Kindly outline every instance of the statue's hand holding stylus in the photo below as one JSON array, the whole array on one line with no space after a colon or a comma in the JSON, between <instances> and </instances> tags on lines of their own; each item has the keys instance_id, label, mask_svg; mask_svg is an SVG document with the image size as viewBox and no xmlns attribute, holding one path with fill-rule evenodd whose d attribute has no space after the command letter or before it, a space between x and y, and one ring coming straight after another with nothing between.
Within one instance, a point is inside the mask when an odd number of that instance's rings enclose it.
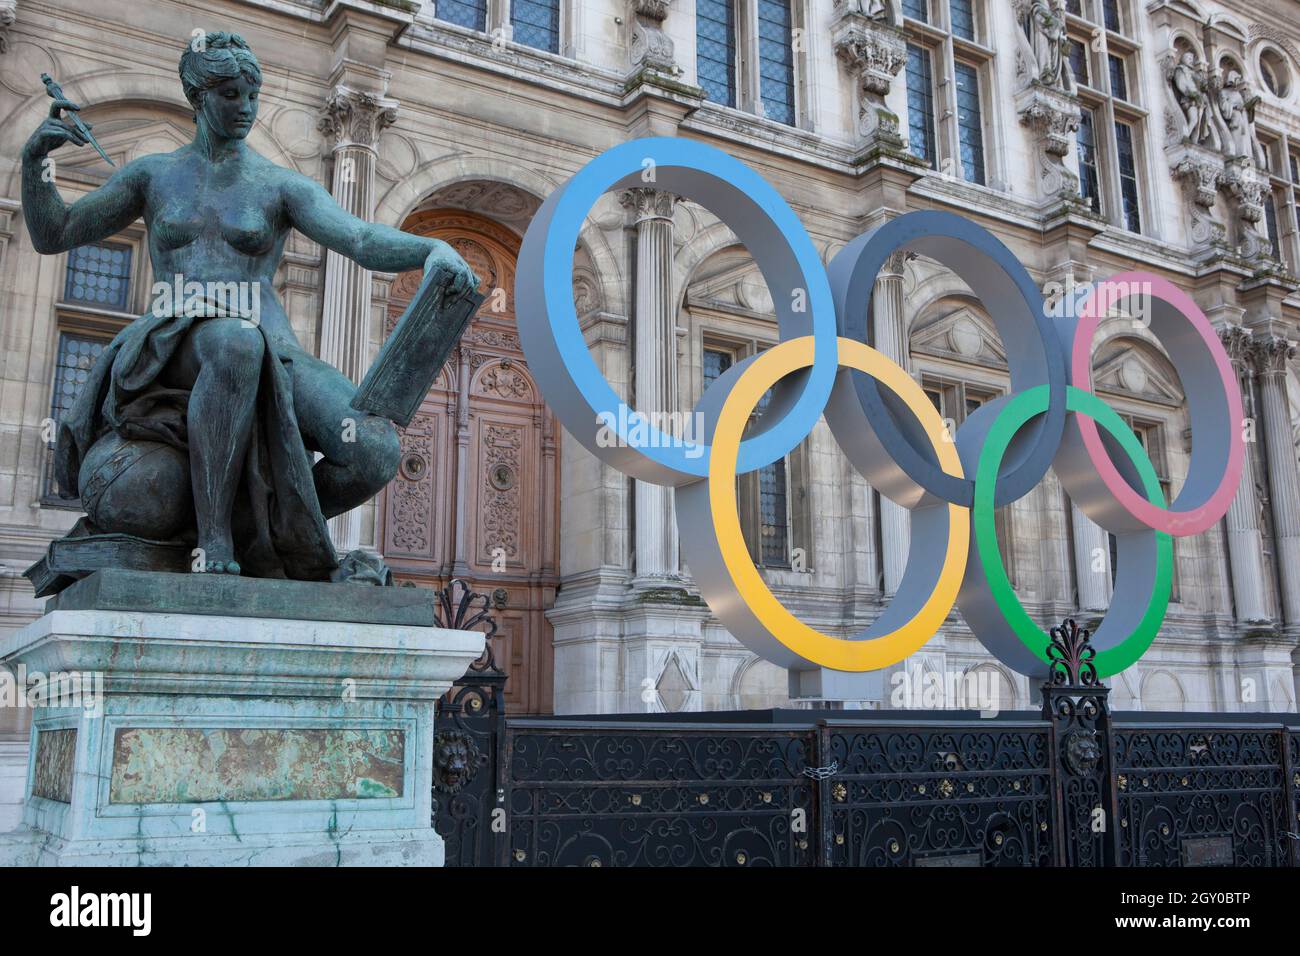
<instances>
[{"instance_id":1,"label":"statue's hand holding stylus","mask_svg":"<svg viewBox=\"0 0 1300 956\"><path fill-rule=\"evenodd\" d=\"M24 147L24 155L32 159L40 159L68 142L81 146L89 145L89 139L71 124L63 120L60 115L63 110L80 111L80 105L63 98L58 98L51 103L49 114L29 139ZM92 128L90 124L86 124L88 129Z\"/></svg>"}]
</instances>

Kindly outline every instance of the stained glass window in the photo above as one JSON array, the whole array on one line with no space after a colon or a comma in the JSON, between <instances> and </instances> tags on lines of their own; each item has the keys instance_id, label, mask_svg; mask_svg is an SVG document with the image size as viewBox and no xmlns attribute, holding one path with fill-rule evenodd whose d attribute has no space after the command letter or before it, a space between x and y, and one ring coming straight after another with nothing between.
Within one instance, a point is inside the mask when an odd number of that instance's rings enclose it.
<instances>
[{"instance_id":1,"label":"stained glass window","mask_svg":"<svg viewBox=\"0 0 1300 956\"><path fill-rule=\"evenodd\" d=\"M733 0L697 0L697 71L699 84L704 90L707 99L728 106L736 106L736 24Z\"/></svg>"},{"instance_id":2,"label":"stained glass window","mask_svg":"<svg viewBox=\"0 0 1300 956\"><path fill-rule=\"evenodd\" d=\"M435 10L436 19L471 29L482 31L486 26L486 16L487 0L437 0Z\"/></svg>"},{"instance_id":3,"label":"stained glass window","mask_svg":"<svg viewBox=\"0 0 1300 956\"><path fill-rule=\"evenodd\" d=\"M1264 200L1264 207L1267 233L1271 246L1271 251L1274 258L1280 258L1280 241L1274 196L1270 195Z\"/></svg>"},{"instance_id":4,"label":"stained glass window","mask_svg":"<svg viewBox=\"0 0 1300 956\"><path fill-rule=\"evenodd\" d=\"M1128 100L1127 78L1124 60L1112 54L1108 54L1109 73L1111 92L1112 96L1124 101Z\"/></svg>"},{"instance_id":5,"label":"stained glass window","mask_svg":"<svg viewBox=\"0 0 1300 956\"><path fill-rule=\"evenodd\" d=\"M902 0L903 15L922 22L928 22L928 4L927 0Z\"/></svg>"},{"instance_id":6,"label":"stained glass window","mask_svg":"<svg viewBox=\"0 0 1300 956\"><path fill-rule=\"evenodd\" d=\"M985 164L982 119L978 74L976 67L959 62L955 64L958 133L963 177L968 181L983 185L985 181Z\"/></svg>"},{"instance_id":7,"label":"stained glass window","mask_svg":"<svg viewBox=\"0 0 1300 956\"><path fill-rule=\"evenodd\" d=\"M758 0L758 13L760 89L764 115L768 118L789 125L795 123L794 64L790 0Z\"/></svg>"},{"instance_id":8,"label":"stained glass window","mask_svg":"<svg viewBox=\"0 0 1300 956\"><path fill-rule=\"evenodd\" d=\"M125 311L129 302L132 247L121 243L97 243L74 248L68 254L64 298L66 302L83 304L97 308Z\"/></svg>"},{"instance_id":9,"label":"stained glass window","mask_svg":"<svg viewBox=\"0 0 1300 956\"><path fill-rule=\"evenodd\" d=\"M787 507L787 480L785 459L781 459L760 469L759 486L761 533L761 563L766 566L789 567L789 535Z\"/></svg>"},{"instance_id":10,"label":"stained glass window","mask_svg":"<svg viewBox=\"0 0 1300 956\"><path fill-rule=\"evenodd\" d=\"M932 167L936 166L936 157L934 119L934 97L932 79L931 52L924 48L909 43L907 50L906 82L907 90L909 143L909 150Z\"/></svg>"},{"instance_id":11,"label":"stained glass window","mask_svg":"<svg viewBox=\"0 0 1300 956\"><path fill-rule=\"evenodd\" d=\"M1297 187L1295 191L1296 199L1296 205L1294 209L1294 213L1297 229L1300 229L1300 157L1293 153L1290 156L1290 164L1291 180L1293 185Z\"/></svg>"},{"instance_id":12,"label":"stained glass window","mask_svg":"<svg viewBox=\"0 0 1300 956\"><path fill-rule=\"evenodd\" d=\"M976 39L975 32L975 24L973 4L975 0L949 0L950 16L953 34L972 41Z\"/></svg>"},{"instance_id":13,"label":"stained glass window","mask_svg":"<svg viewBox=\"0 0 1300 956\"><path fill-rule=\"evenodd\" d=\"M706 349L703 354L703 381L706 388L732 366L732 356L728 352Z\"/></svg>"},{"instance_id":14,"label":"stained glass window","mask_svg":"<svg viewBox=\"0 0 1300 956\"><path fill-rule=\"evenodd\" d=\"M1084 109L1081 113L1080 125L1076 135L1077 154L1080 172L1080 194L1094 212L1101 213L1101 207L1096 136L1094 115L1092 110Z\"/></svg>"},{"instance_id":15,"label":"stained glass window","mask_svg":"<svg viewBox=\"0 0 1300 956\"><path fill-rule=\"evenodd\" d=\"M1090 77L1088 59L1088 50L1085 43L1075 40L1071 40L1068 49L1068 57L1072 72L1077 82L1083 85L1090 85Z\"/></svg>"},{"instance_id":16,"label":"stained glass window","mask_svg":"<svg viewBox=\"0 0 1300 956\"><path fill-rule=\"evenodd\" d=\"M513 39L521 44L555 53L559 51L559 10L560 0L511 0L511 18L513 30Z\"/></svg>"},{"instance_id":17,"label":"stained glass window","mask_svg":"<svg viewBox=\"0 0 1300 956\"><path fill-rule=\"evenodd\" d=\"M1118 0L1102 0L1104 22L1106 29L1117 33L1122 32L1122 22Z\"/></svg>"},{"instance_id":18,"label":"stained glass window","mask_svg":"<svg viewBox=\"0 0 1300 956\"><path fill-rule=\"evenodd\" d=\"M1123 207L1123 225L1132 232L1141 232L1141 218L1134 143L1134 135L1132 125L1116 120L1115 130L1118 160L1118 167Z\"/></svg>"},{"instance_id":19,"label":"stained glass window","mask_svg":"<svg viewBox=\"0 0 1300 956\"><path fill-rule=\"evenodd\" d=\"M56 359L50 417L56 422L63 421L89 377L91 369L110 339L80 333L60 332ZM47 456L44 490L44 497L63 498L53 479L52 456ZM49 447L54 448L51 440Z\"/></svg>"}]
</instances>

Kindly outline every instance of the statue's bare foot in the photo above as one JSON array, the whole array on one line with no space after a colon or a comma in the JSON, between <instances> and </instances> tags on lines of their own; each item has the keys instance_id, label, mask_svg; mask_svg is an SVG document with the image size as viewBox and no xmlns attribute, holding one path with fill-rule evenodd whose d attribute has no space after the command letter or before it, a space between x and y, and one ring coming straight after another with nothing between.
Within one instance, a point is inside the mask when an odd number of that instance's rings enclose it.
<instances>
[{"instance_id":1,"label":"statue's bare foot","mask_svg":"<svg viewBox=\"0 0 1300 956\"><path fill-rule=\"evenodd\" d=\"M200 567L196 569L199 573L240 575L243 571L233 556L233 547L227 543L216 547L201 549L205 557Z\"/></svg>"}]
</instances>

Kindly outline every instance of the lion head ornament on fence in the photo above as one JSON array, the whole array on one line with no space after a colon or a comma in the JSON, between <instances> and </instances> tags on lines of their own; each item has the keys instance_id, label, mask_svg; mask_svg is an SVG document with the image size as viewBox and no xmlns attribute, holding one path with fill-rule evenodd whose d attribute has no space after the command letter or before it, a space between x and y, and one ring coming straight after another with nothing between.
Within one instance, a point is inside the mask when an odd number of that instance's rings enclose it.
<instances>
[{"instance_id":1,"label":"lion head ornament on fence","mask_svg":"<svg viewBox=\"0 0 1300 956\"><path fill-rule=\"evenodd\" d=\"M1173 537L1202 533L1225 515L1241 475L1244 451L1242 397L1228 357L1208 319L1186 294L1161 277L1143 272L1122 273L1049 303L1021 263L989 232L959 215L937 211L909 212L853 240L825 268L801 222L772 186L745 164L708 145L677 138L649 138L622 144L596 157L548 198L528 227L517 271L516 294L522 348L548 402L570 433L603 462L639 480L674 487L682 556L706 602L726 628L756 654L790 670L875 671L903 660L935 635L955 602L977 638L1002 662L1033 678L1047 674L1049 636L1025 611L1007 577L996 536L995 511L1027 495L1052 468L1076 506L1118 540L1113 602L1093 636L1098 674L1110 676L1132 665L1152 643L1172 593ZM703 432L693 440L661 431L651 410L627 410L597 367L580 328L572 290L573 253L587 214L606 190L650 186L701 203L728 225L756 261L772 294L781 342L733 366L707 388L695 410ZM797 447L823 415L844 454L876 491L910 511L911 540L905 572L893 600L869 627L845 637L820 632L797 619L778 601L758 572L742 537L735 478L779 459ZM912 376L871 345L871 299L877 274L889 256L902 250L934 259L959 276L986 307L1006 350L1010 393L976 410L953 434ZM1154 467L1133 431L1092 390L1092 360L1098 324L1116 314L1143 325L1163 346L1184 384L1193 435L1188 476L1173 504L1166 502Z\"/></svg>"}]
</instances>

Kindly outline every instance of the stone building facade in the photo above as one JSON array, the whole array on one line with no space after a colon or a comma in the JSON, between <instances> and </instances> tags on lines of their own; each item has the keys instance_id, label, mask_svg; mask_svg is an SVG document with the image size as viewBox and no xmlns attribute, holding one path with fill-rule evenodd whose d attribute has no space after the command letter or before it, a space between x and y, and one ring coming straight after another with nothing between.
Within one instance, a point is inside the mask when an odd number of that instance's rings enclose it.
<instances>
[{"instance_id":1,"label":"stone building facade","mask_svg":"<svg viewBox=\"0 0 1300 956\"><path fill-rule=\"evenodd\" d=\"M491 597L502 624L495 656L511 674L509 703L517 711L571 713L752 708L785 703L786 674L744 650L701 603L678 553L671 492L604 468L559 427L537 391L516 336L513 269L523 231L541 200L597 153L637 136L682 135L721 147L760 171L793 206L826 260L853 237L910 209L952 209L974 218L1015 251L1037 282L1067 286L1133 268L1153 269L1191 294L1221 332L1244 386L1251 437L1248 471L1228 516L1207 534L1177 541L1173 604L1150 654L1112 682L1120 709L1293 710L1300 615L1299 385L1293 340L1300 338L1300 21L1288 0L359 0L0 0L0 632L20 627L40 612L22 572L79 514L50 481L49 431L106 339L147 307L152 283L140 222L104 244L46 258L33 251L20 209L19 150L49 105L38 76L55 75L116 163L188 143L193 127L175 70L181 47L197 29L240 32L260 57L265 81L253 148L322 182L357 215L450 240L485 279L488 300L405 434L400 475L375 503L331 522L337 545L378 550L402 579L433 587L460 576ZM591 212L574 257L574 296L592 354L621 397L642 410L689 411L713 376L777 340L770 294L747 252L706 208L651 189L606 195ZM821 424L792 454L739 482L746 537L770 587L806 623L848 634L876 617L897 588L908 550L908 516L861 480ZM1004 350L982 306L955 275L925 257L895 256L877 279L874 344L906 367L953 424L1009 387ZM1035 620L1103 614L1112 584L1108 535L1078 512L1052 475L997 519L1014 588ZM357 379L414 290L418 276L371 273L294 234L277 285L301 342ZM1191 445L1182 384L1154 336L1118 318L1103 327L1093 370L1098 389L1136 430L1169 493L1180 491ZM905 665L914 676L986 673L1001 686L1003 708L1034 706L1035 689L991 660L953 611L940 633ZM58 182L67 200L100 184L112 171L91 149L56 152ZM22 731L23 714L0 714L0 735Z\"/></svg>"}]
</instances>

